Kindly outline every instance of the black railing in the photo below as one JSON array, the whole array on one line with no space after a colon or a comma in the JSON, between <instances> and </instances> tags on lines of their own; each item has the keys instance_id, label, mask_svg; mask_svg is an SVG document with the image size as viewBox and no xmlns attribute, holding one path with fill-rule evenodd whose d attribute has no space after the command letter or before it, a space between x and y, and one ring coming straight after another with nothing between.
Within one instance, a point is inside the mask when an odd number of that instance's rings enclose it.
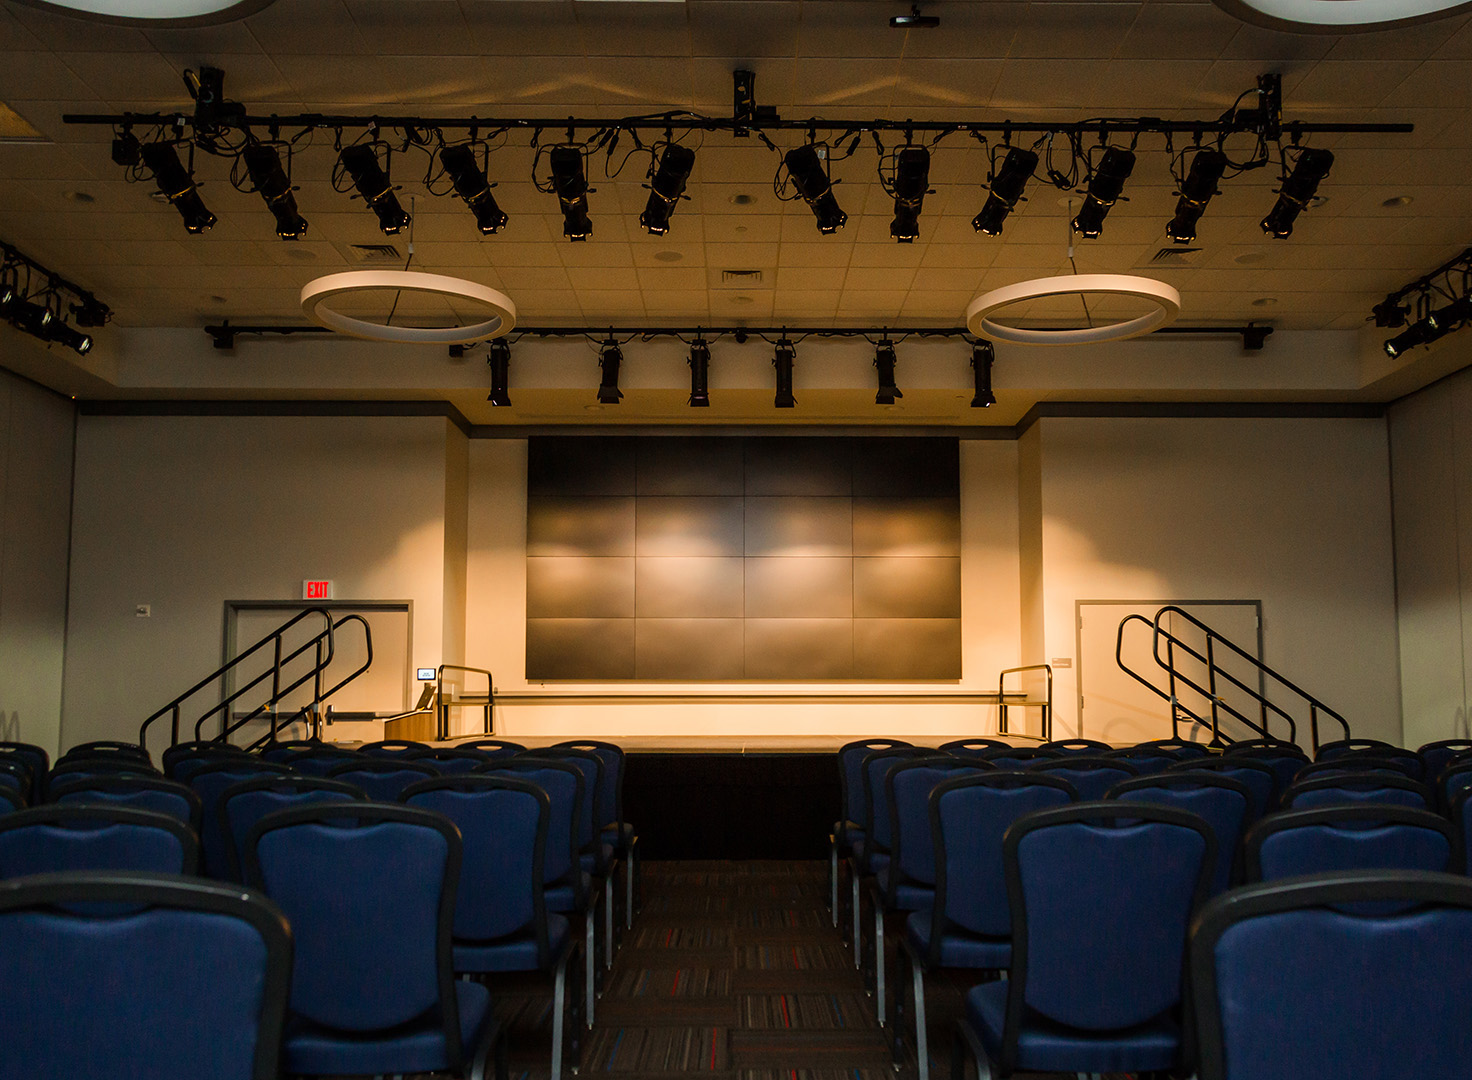
<instances>
[{"instance_id":1,"label":"black railing","mask_svg":"<svg viewBox=\"0 0 1472 1080\"><path fill-rule=\"evenodd\" d=\"M1041 701L1026 699L1010 703L1017 705L1039 705L1041 709L1040 726L1042 741L1052 741L1053 683L1053 672L1050 664L1043 663L1005 669L1000 672L998 686L999 716L998 732L1003 735L1024 734L1011 732L1008 723L1008 703L1005 688L1006 675L1032 671L1043 671L1045 675L1045 698Z\"/></svg>"},{"instance_id":2,"label":"black railing","mask_svg":"<svg viewBox=\"0 0 1472 1080\"><path fill-rule=\"evenodd\" d=\"M364 632L365 659L359 666L334 685L324 690L321 684L321 676L333 659L328 656L326 665L320 664L280 692L283 698L311 678L316 680L312 699L283 720L274 707L276 699L263 703L250 713L240 717L223 732L220 738L224 739L240 728L264 715L270 715L270 729L246 749L257 750L278 740L279 729L304 720L309 726L309 737L319 739L323 736L321 704L371 668L374 656L370 624L361 614L348 614L332 624L333 642L337 631L350 622L361 624ZM290 656L283 663L289 662Z\"/></svg>"}]
</instances>

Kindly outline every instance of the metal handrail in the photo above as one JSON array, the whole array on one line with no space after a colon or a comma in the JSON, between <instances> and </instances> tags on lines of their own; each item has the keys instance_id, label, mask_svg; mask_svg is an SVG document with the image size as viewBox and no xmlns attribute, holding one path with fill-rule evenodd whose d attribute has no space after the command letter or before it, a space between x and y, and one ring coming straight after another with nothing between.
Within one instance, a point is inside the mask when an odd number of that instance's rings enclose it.
<instances>
[{"instance_id":1,"label":"metal handrail","mask_svg":"<svg viewBox=\"0 0 1472 1080\"><path fill-rule=\"evenodd\" d=\"M1046 696L1042 706L1042 728L1044 741L1052 741L1053 686L1053 672L1050 664L1042 663L1004 669L1000 672L998 686L999 716L998 734L1009 734L1007 721L1008 707L1004 692L1006 675L1042 669L1046 674Z\"/></svg>"},{"instance_id":2,"label":"metal handrail","mask_svg":"<svg viewBox=\"0 0 1472 1080\"><path fill-rule=\"evenodd\" d=\"M1174 692L1174 672L1167 670L1172 677L1172 693L1162 690L1127 664L1123 658L1122 649L1126 625L1136 620L1153 629L1153 623L1143 615L1131 614L1122 619L1117 632L1116 647L1116 663L1121 670L1171 705L1172 735L1179 739L1180 714L1183 713L1196 723L1205 726L1210 726L1210 721L1201 716L1179 701Z\"/></svg>"},{"instance_id":3,"label":"metal handrail","mask_svg":"<svg viewBox=\"0 0 1472 1080\"><path fill-rule=\"evenodd\" d=\"M438 738L444 739L449 737L449 709L457 703L445 698L443 690L443 678L446 670L451 670L484 675L487 679L486 701L470 703L478 706L483 704L485 709L484 734L492 734L492 715L494 692L492 673L488 670L443 662L438 668L436 674L436 696L438 712L437 723Z\"/></svg>"},{"instance_id":4,"label":"metal handrail","mask_svg":"<svg viewBox=\"0 0 1472 1080\"><path fill-rule=\"evenodd\" d=\"M320 677L327 665L318 666L283 691L280 696L285 696L304 683L309 678L315 678L317 683L313 699L300 708L284 721L285 727L306 719L314 737L321 738L319 706L347 685L368 671L373 662L374 655L370 623L361 614L351 613L331 624L334 635L348 622L361 623L364 631L366 658L361 665L329 689L323 690ZM270 730L246 749L253 750L277 741L279 729L283 724L279 714L272 711ZM275 702L266 702L244 717L239 719L222 733L221 739L261 716Z\"/></svg>"},{"instance_id":5,"label":"metal handrail","mask_svg":"<svg viewBox=\"0 0 1472 1080\"><path fill-rule=\"evenodd\" d=\"M1174 701L1174 683L1178 681L1202 694L1211 704L1211 720L1202 720L1193 713L1193 717L1210 727L1213 733L1212 745L1219 745L1223 742L1220 730L1220 710L1224 709L1239 721L1264 737L1273 738L1266 726L1269 708L1288 724L1290 742L1296 742L1296 722L1292 715L1216 664L1213 652L1213 639L1218 640L1247 657L1262 671L1268 670L1258 661L1207 627L1207 653L1203 654L1181 639L1155 626L1155 658L1158 664L1171 674ZM1262 713L1262 722L1253 721L1217 694L1216 680L1219 675L1259 702ZM1177 669L1174 651L1178 648L1207 666L1209 685L1204 687ZM1168 660L1160 660L1158 643L1161 636L1167 640Z\"/></svg>"}]
</instances>

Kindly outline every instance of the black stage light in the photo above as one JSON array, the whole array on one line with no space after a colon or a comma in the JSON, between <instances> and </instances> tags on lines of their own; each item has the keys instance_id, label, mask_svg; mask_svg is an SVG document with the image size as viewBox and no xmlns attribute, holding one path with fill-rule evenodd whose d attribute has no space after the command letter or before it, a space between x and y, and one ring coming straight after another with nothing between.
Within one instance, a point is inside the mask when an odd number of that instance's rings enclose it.
<instances>
[{"instance_id":1,"label":"black stage light","mask_svg":"<svg viewBox=\"0 0 1472 1080\"><path fill-rule=\"evenodd\" d=\"M895 368L897 360L896 352L893 343L885 337L876 346L875 359L874 363L878 372L878 386L875 402L880 405L894 405L896 399L903 396L902 392L896 387Z\"/></svg>"},{"instance_id":2,"label":"black stage light","mask_svg":"<svg viewBox=\"0 0 1472 1080\"><path fill-rule=\"evenodd\" d=\"M359 144L344 148L340 155L340 163L348 172L358 193L377 216L381 231L387 235L395 235L410 224L410 215L403 209L394 193L388 177L379 164L376 150L372 144Z\"/></svg>"},{"instance_id":3,"label":"black stage light","mask_svg":"<svg viewBox=\"0 0 1472 1080\"><path fill-rule=\"evenodd\" d=\"M1426 317L1439 336L1458 328L1472 318L1472 298L1463 296L1438 309L1432 310Z\"/></svg>"},{"instance_id":4,"label":"black stage light","mask_svg":"<svg viewBox=\"0 0 1472 1080\"><path fill-rule=\"evenodd\" d=\"M928 188L928 176L930 164L930 152L922 147L906 146L897 153L893 186L894 202L894 217L890 230L891 235L897 242L910 243L919 237L918 220Z\"/></svg>"},{"instance_id":5,"label":"black stage light","mask_svg":"<svg viewBox=\"0 0 1472 1080\"><path fill-rule=\"evenodd\" d=\"M1110 209L1119 198L1125 182L1131 174L1135 163L1134 152L1109 146L1089 179L1087 193L1083 206L1073 220L1073 229L1086 238L1096 238L1101 234L1103 222Z\"/></svg>"},{"instance_id":6,"label":"black stage light","mask_svg":"<svg viewBox=\"0 0 1472 1080\"><path fill-rule=\"evenodd\" d=\"M0 285L0 318L7 318L11 309L22 297L17 283L12 281L2 281Z\"/></svg>"},{"instance_id":7,"label":"black stage light","mask_svg":"<svg viewBox=\"0 0 1472 1080\"><path fill-rule=\"evenodd\" d=\"M47 326L45 335L48 340L62 345L81 355L85 355L92 347L93 339L88 335L81 332L58 318L53 317Z\"/></svg>"},{"instance_id":8,"label":"black stage light","mask_svg":"<svg viewBox=\"0 0 1472 1080\"><path fill-rule=\"evenodd\" d=\"M114 137L111 148L111 157L114 164L126 168L134 168L140 163L142 155L142 147L137 137L127 130L123 130Z\"/></svg>"},{"instance_id":9,"label":"black stage light","mask_svg":"<svg viewBox=\"0 0 1472 1080\"><path fill-rule=\"evenodd\" d=\"M891 28L909 29L936 28L940 25L940 19L936 16L922 15L917 4L911 6L910 14L890 17L889 24Z\"/></svg>"},{"instance_id":10,"label":"black stage light","mask_svg":"<svg viewBox=\"0 0 1472 1080\"><path fill-rule=\"evenodd\" d=\"M582 150L575 147L560 146L551 149L550 154L553 187L558 197L564 219L564 236L573 241L585 241L592 231L586 196L589 190L585 175Z\"/></svg>"},{"instance_id":11,"label":"black stage light","mask_svg":"<svg viewBox=\"0 0 1472 1080\"><path fill-rule=\"evenodd\" d=\"M619 389L618 384L622 353L614 338L610 338L601 346L600 357L601 380L597 395L598 402L602 404L618 404L624 395Z\"/></svg>"},{"instance_id":12,"label":"black stage light","mask_svg":"<svg viewBox=\"0 0 1472 1080\"><path fill-rule=\"evenodd\" d=\"M976 231L992 236L1000 235L1005 220L1022 196L1026 185L1033 175L1038 163L1038 155L1030 150L1011 147L1000 168L991 179L988 197L981 211L973 220L973 226Z\"/></svg>"},{"instance_id":13,"label":"black stage light","mask_svg":"<svg viewBox=\"0 0 1472 1080\"><path fill-rule=\"evenodd\" d=\"M1410 325L1400 334L1386 341L1383 347L1385 353L1392 359L1398 358L1407 351L1415 347L1428 344L1440 338L1447 331L1440 329L1429 317L1420 319Z\"/></svg>"},{"instance_id":14,"label":"black stage light","mask_svg":"<svg viewBox=\"0 0 1472 1080\"><path fill-rule=\"evenodd\" d=\"M1379 328L1398 328L1406 325L1406 317L1409 313L1410 308L1388 297L1388 298L1372 308L1372 312L1375 326Z\"/></svg>"},{"instance_id":15,"label":"black stage light","mask_svg":"<svg viewBox=\"0 0 1472 1080\"><path fill-rule=\"evenodd\" d=\"M1261 223L1262 230L1279 239L1291 237L1295 220L1302 211L1307 208L1322 180L1328 176L1335 157L1329 150L1308 148L1301 153L1291 173L1282 182L1277 200L1273 208Z\"/></svg>"},{"instance_id":16,"label":"black stage light","mask_svg":"<svg viewBox=\"0 0 1472 1080\"><path fill-rule=\"evenodd\" d=\"M639 219L641 226L651 235L665 235L669 230L670 218L686 187L695 159L694 151L676 144L668 144L663 152L649 183L650 192L646 207Z\"/></svg>"},{"instance_id":17,"label":"black stage light","mask_svg":"<svg viewBox=\"0 0 1472 1080\"><path fill-rule=\"evenodd\" d=\"M477 162L472 146L461 144L443 146L440 151L441 164L450 177L457 193L472 211L481 235L493 235L506 225L508 218L495 201L483 170Z\"/></svg>"},{"instance_id":18,"label":"black stage light","mask_svg":"<svg viewBox=\"0 0 1472 1080\"><path fill-rule=\"evenodd\" d=\"M508 407L512 404L509 395L509 379L510 347L504 340L497 339L489 343L487 359L491 374L491 391L487 399L493 406Z\"/></svg>"},{"instance_id":19,"label":"black stage light","mask_svg":"<svg viewBox=\"0 0 1472 1080\"><path fill-rule=\"evenodd\" d=\"M785 156L784 161L790 177L804 200L814 212L820 233L828 235L842 229L848 217L839 206L833 193L831 182L815 146L808 144L791 150Z\"/></svg>"},{"instance_id":20,"label":"black stage light","mask_svg":"<svg viewBox=\"0 0 1472 1080\"><path fill-rule=\"evenodd\" d=\"M708 385L710 351L706 340L698 338L690 344L689 363L691 370L691 391L688 403L691 407L709 407L710 403Z\"/></svg>"},{"instance_id":21,"label":"black stage light","mask_svg":"<svg viewBox=\"0 0 1472 1080\"><path fill-rule=\"evenodd\" d=\"M159 190L179 212L189 233L198 234L208 231L218 220L204 205L189 171L184 168L173 146L169 143L155 142L141 146L141 158L151 172Z\"/></svg>"},{"instance_id":22,"label":"black stage light","mask_svg":"<svg viewBox=\"0 0 1472 1080\"><path fill-rule=\"evenodd\" d=\"M1199 151L1194 155L1187 176L1181 186L1174 217L1166 226L1166 233L1174 243L1186 244L1196 240L1196 227L1211 198L1218 193L1217 185L1226 170L1227 158L1221 151L1208 149Z\"/></svg>"},{"instance_id":23,"label":"black stage light","mask_svg":"<svg viewBox=\"0 0 1472 1080\"><path fill-rule=\"evenodd\" d=\"M796 403L793 394L793 372L795 352L791 341L784 337L776 343L773 361L776 372L776 389L774 406L778 408L793 408Z\"/></svg>"},{"instance_id":24,"label":"black stage light","mask_svg":"<svg viewBox=\"0 0 1472 1080\"><path fill-rule=\"evenodd\" d=\"M95 328L104 326L110 319L112 314L109 308L94 297L84 295L81 303L71 305L71 310L75 318L76 325L80 327Z\"/></svg>"},{"instance_id":25,"label":"black stage light","mask_svg":"<svg viewBox=\"0 0 1472 1080\"><path fill-rule=\"evenodd\" d=\"M992 369L995 359L995 352L993 344L987 340L973 345L972 363L975 380L975 394L971 403L972 408L986 408L995 404L996 400L992 387Z\"/></svg>"},{"instance_id":26,"label":"black stage light","mask_svg":"<svg viewBox=\"0 0 1472 1080\"><path fill-rule=\"evenodd\" d=\"M277 236L283 239L299 239L307 230L308 224L299 212L290 182L282 166L279 154L273 146L252 142L242 153L250 179L275 218Z\"/></svg>"},{"instance_id":27,"label":"black stage light","mask_svg":"<svg viewBox=\"0 0 1472 1080\"><path fill-rule=\"evenodd\" d=\"M53 312L44 305L17 298L7 306L7 317L18 328L36 337L47 338L54 318Z\"/></svg>"}]
</instances>

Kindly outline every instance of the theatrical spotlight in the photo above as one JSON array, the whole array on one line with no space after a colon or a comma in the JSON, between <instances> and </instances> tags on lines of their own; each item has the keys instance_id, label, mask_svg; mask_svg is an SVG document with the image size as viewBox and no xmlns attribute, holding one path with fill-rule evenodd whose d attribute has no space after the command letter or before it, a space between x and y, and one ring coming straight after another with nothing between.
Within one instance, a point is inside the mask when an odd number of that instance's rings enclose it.
<instances>
[{"instance_id":1,"label":"theatrical spotlight","mask_svg":"<svg viewBox=\"0 0 1472 1080\"><path fill-rule=\"evenodd\" d=\"M1218 150L1199 150L1194 156L1187 175L1181 186L1174 216L1166 227L1166 233L1176 244L1186 244L1195 240L1197 224L1211 198L1218 193L1217 185L1224 173L1227 165L1226 155Z\"/></svg>"},{"instance_id":2,"label":"theatrical spotlight","mask_svg":"<svg viewBox=\"0 0 1472 1080\"><path fill-rule=\"evenodd\" d=\"M918 220L928 188L930 157L928 148L907 146L898 151L893 181L894 215L890 230L891 235L897 242L910 243L919 237Z\"/></svg>"},{"instance_id":3,"label":"theatrical spotlight","mask_svg":"<svg viewBox=\"0 0 1472 1080\"><path fill-rule=\"evenodd\" d=\"M491 375L491 390L487 399L492 406L509 407L512 403L509 396L509 379L510 347L504 340L497 339L489 342L487 360Z\"/></svg>"},{"instance_id":4,"label":"theatrical spotlight","mask_svg":"<svg viewBox=\"0 0 1472 1080\"><path fill-rule=\"evenodd\" d=\"M159 190L179 212L189 233L198 234L208 231L216 222L216 217L204 206L191 174L182 164L173 146L169 143L155 142L141 146L141 159L152 174Z\"/></svg>"},{"instance_id":5,"label":"theatrical spotlight","mask_svg":"<svg viewBox=\"0 0 1472 1080\"><path fill-rule=\"evenodd\" d=\"M1400 328L1406 324L1406 317L1411 309L1406 305L1401 304L1396 300L1388 296L1384 301L1372 307L1372 314L1374 325L1378 328Z\"/></svg>"},{"instance_id":6,"label":"theatrical spotlight","mask_svg":"<svg viewBox=\"0 0 1472 1080\"><path fill-rule=\"evenodd\" d=\"M616 341L611 337L601 345L599 365L600 363L601 379L597 395L598 402L602 404L618 404L623 396L618 385L622 353Z\"/></svg>"},{"instance_id":7,"label":"theatrical spotlight","mask_svg":"<svg viewBox=\"0 0 1472 1080\"><path fill-rule=\"evenodd\" d=\"M589 190L584 170L583 152L578 147L560 146L550 150L553 189L557 194L564 218L564 236L573 241L585 241L592 231L586 196Z\"/></svg>"},{"instance_id":8,"label":"theatrical spotlight","mask_svg":"<svg viewBox=\"0 0 1472 1080\"><path fill-rule=\"evenodd\" d=\"M1119 198L1125 182L1131 174L1135 163L1134 152L1114 147L1108 147L1089 179L1086 198L1082 207L1072 223L1074 229L1085 238L1095 239L1101 234L1103 222L1110 209Z\"/></svg>"},{"instance_id":9,"label":"theatrical spotlight","mask_svg":"<svg viewBox=\"0 0 1472 1080\"><path fill-rule=\"evenodd\" d=\"M1391 359L1395 359L1414 347L1429 344L1445 334L1446 330L1442 329L1428 316L1410 324L1403 332L1386 341L1383 346L1384 351Z\"/></svg>"},{"instance_id":10,"label":"theatrical spotlight","mask_svg":"<svg viewBox=\"0 0 1472 1080\"><path fill-rule=\"evenodd\" d=\"M308 224L299 212L289 179L282 166L278 152L274 147L260 143L251 143L241 152L251 181L275 218L277 235L282 239L299 239L307 230Z\"/></svg>"},{"instance_id":11,"label":"theatrical spotlight","mask_svg":"<svg viewBox=\"0 0 1472 1080\"><path fill-rule=\"evenodd\" d=\"M681 145L671 143L666 146L656 167L652 171L649 187L650 192L645 210L640 216L640 224L650 235L665 235L669 230L669 222L678 201L683 195L695 161L695 152Z\"/></svg>"},{"instance_id":12,"label":"theatrical spotlight","mask_svg":"<svg viewBox=\"0 0 1472 1080\"><path fill-rule=\"evenodd\" d=\"M848 216L839 206L833 193L831 182L815 146L808 144L789 151L784 158L785 166L800 195L813 211L821 234L829 235L844 227Z\"/></svg>"},{"instance_id":13,"label":"theatrical spotlight","mask_svg":"<svg viewBox=\"0 0 1472 1080\"><path fill-rule=\"evenodd\" d=\"M776 372L776 391L773 405L778 408L794 408L796 403L793 394L793 370L795 358L795 351L789 338L783 337L776 343L773 361Z\"/></svg>"},{"instance_id":14,"label":"theatrical spotlight","mask_svg":"<svg viewBox=\"0 0 1472 1080\"><path fill-rule=\"evenodd\" d=\"M410 224L410 215L403 209L394 193L389 178L379 164L376 150L373 144L359 144L345 147L339 156L340 165L348 172L357 191L377 217L381 231L387 235L395 235Z\"/></svg>"},{"instance_id":15,"label":"theatrical spotlight","mask_svg":"<svg viewBox=\"0 0 1472 1080\"><path fill-rule=\"evenodd\" d=\"M972 223L975 230L989 236L1001 235L1004 221L1022 197L1026 185L1033 175L1039 160L1037 154L1029 150L1013 147L1008 152L1001 166L991 178L988 197L981 211L977 214Z\"/></svg>"},{"instance_id":16,"label":"theatrical spotlight","mask_svg":"<svg viewBox=\"0 0 1472 1080\"><path fill-rule=\"evenodd\" d=\"M471 144L445 145L440 149L440 162L453 183L456 192L472 211L481 235L493 235L506 225L508 218L495 201L483 169L477 162Z\"/></svg>"},{"instance_id":17,"label":"theatrical spotlight","mask_svg":"<svg viewBox=\"0 0 1472 1080\"><path fill-rule=\"evenodd\" d=\"M1321 181L1328 176L1335 157L1329 150L1306 148L1300 155L1291 173L1282 181L1276 205L1261 222L1262 230L1281 240L1291 236L1296 217L1307 207L1314 196Z\"/></svg>"},{"instance_id":18,"label":"theatrical spotlight","mask_svg":"<svg viewBox=\"0 0 1472 1080\"><path fill-rule=\"evenodd\" d=\"M45 336L48 341L60 344L84 356L92 347L93 339L60 319L53 317L46 326Z\"/></svg>"},{"instance_id":19,"label":"theatrical spotlight","mask_svg":"<svg viewBox=\"0 0 1472 1080\"><path fill-rule=\"evenodd\" d=\"M691 391L688 403L691 407L706 407L710 406L708 383L710 352L707 342L703 339L699 338L690 344L689 361L691 372Z\"/></svg>"},{"instance_id":20,"label":"theatrical spotlight","mask_svg":"<svg viewBox=\"0 0 1472 1080\"><path fill-rule=\"evenodd\" d=\"M972 360L975 382L975 394L971 402L971 408L987 408L997 403L992 388L992 369L995 359L994 345L988 341L982 341L973 346Z\"/></svg>"},{"instance_id":21,"label":"theatrical spotlight","mask_svg":"<svg viewBox=\"0 0 1472 1080\"><path fill-rule=\"evenodd\" d=\"M52 311L44 305L16 297L6 307L6 317L18 328L36 337L48 340L51 325L55 317Z\"/></svg>"},{"instance_id":22,"label":"theatrical spotlight","mask_svg":"<svg viewBox=\"0 0 1472 1080\"><path fill-rule=\"evenodd\" d=\"M903 396L902 392L896 387L895 368L897 360L896 352L892 342L887 338L883 338L876 346L874 363L878 373L878 386L875 402L880 405L894 405L896 399Z\"/></svg>"}]
</instances>

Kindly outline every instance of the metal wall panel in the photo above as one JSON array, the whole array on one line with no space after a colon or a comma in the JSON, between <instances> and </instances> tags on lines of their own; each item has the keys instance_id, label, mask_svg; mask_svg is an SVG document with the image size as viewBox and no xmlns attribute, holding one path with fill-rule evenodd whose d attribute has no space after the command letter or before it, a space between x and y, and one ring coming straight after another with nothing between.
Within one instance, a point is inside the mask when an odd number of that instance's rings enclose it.
<instances>
[{"instance_id":1,"label":"metal wall panel","mask_svg":"<svg viewBox=\"0 0 1472 1080\"><path fill-rule=\"evenodd\" d=\"M854 672L853 619L790 618L748 618L744 620L746 678L756 679L800 681L853 678Z\"/></svg>"},{"instance_id":2,"label":"metal wall panel","mask_svg":"<svg viewBox=\"0 0 1472 1080\"><path fill-rule=\"evenodd\" d=\"M747 495L790 496L848 496L852 494L852 440L799 437L772 437L745 439L745 491Z\"/></svg>"},{"instance_id":3,"label":"metal wall panel","mask_svg":"<svg viewBox=\"0 0 1472 1080\"><path fill-rule=\"evenodd\" d=\"M643 680L738 680L745 677L743 646L743 620L739 618L640 618L635 621L636 678Z\"/></svg>"},{"instance_id":4,"label":"metal wall panel","mask_svg":"<svg viewBox=\"0 0 1472 1080\"><path fill-rule=\"evenodd\" d=\"M636 493L641 496L740 496L744 493L743 440L723 437L681 438L648 437L636 439Z\"/></svg>"},{"instance_id":5,"label":"metal wall panel","mask_svg":"<svg viewBox=\"0 0 1472 1080\"><path fill-rule=\"evenodd\" d=\"M952 679L958 677L961 664L960 619L859 619L853 620L854 636L854 675L859 678L884 681Z\"/></svg>"},{"instance_id":6,"label":"metal wall panel","mask_svg":"<svg viewBox=\"0 0 1472 1080\"><path fill-rule=\"evenodd\" d=\"M858 618L937 618L959 619L961 612L960 590L961 570L959 558L862 557L853 559L854 615Z\"/></svg>"},{"instance_id":7,"label":"metal wall panel","mask_svg":"<svg viewBox=\"0 0 1472 1080\"><path fill-rule=\"evenodd\" d=\"M635 440L617 437L589 437L572 439L540 438L528 440L528 490L542 495L585 496L635 495Z\"/></svg>"},{"instance_id":8,"label":"metal wall panel","mask_svg":"<svg viewBox=\"0 0 1472 1080\"><path fill-rule=\"evenodd\" d=\"M527 603L529 612L535 612L538 617L559 618L632 618L635 614L635 560L631 558L581 557L536 557L527 559Z\"/></svg>"},{"instance_id":9,"label":"metal wall panel","mask_svg":"<svg viewBox=\"0 0 1472 1080\"><path fill-rule=\"evenodd\" d=\"M852 553L852 500L847 497L774 497L752 496L745 499L745 555L750 556L834 556L849 557Z\"/></svg>"},{"instance_id":10,"label":"metal wall panel","mask_svg":"<svg viewBox=\"0 0 1472 1080\"><path fill-rule=\"evenodd\" d=\"M529 557L556 556L633 556L635 552L635 500L632 496L618 497L541 496L527 499L527 552Z\"/></svg>"},{"instance_id":11,"label":"metal wall panel","mask_svg":"<svg viewBox=\"0 0 1472 1080\"><path fill-rule=\"evenodd\" d=\"M853 614L853 560L848 558L805 557L762 557L745 559L745 617L750 618L851 618Z\"/></svg>"},{"instance_id":12,"label":"metal wall panel","mask_svg":"<svg viewBox=\"0 0 1472 1080\"><path fill-rule=\"evenodd\" d=\"M856 497L853 501L853 523L854 555L859 556L922 557L960 556L959 499L953 496L948 498L904 498Z\"/></svg>"},{"instance_id":13,"label":"metal wall panel","mask_svg":"<svg viewBox=\"0 0 1472 1080\"><path fill-rule=\"evenodd\" d=\"M738 497L651 497L638 499L635 526L635 554L640 557L661 556L740 556L743 552L743 500Z\"/></svg>"},{"instance_id":14,"label":"metal wall panel","mask_svg":"<svg viewBox=\"0 0 1472 1080\"><path fill-rule=\"evenodd\" d=\"M637 564L635 615L639 618L709 619L742 617L744 588L743 559L735 557L644 557L633 561Z\"/></svg>"},{"instance_id":15,"label":"metal wall panel","mask_svg":"<svg viewBox=\"0 0 1472 1080\"><path fill-rule=\"evenodd\" d=\"M634 619L591 619L527 618L527 678L532 679L598 679L617 680L634 678Z\"/></svg>"}]
</instances>

